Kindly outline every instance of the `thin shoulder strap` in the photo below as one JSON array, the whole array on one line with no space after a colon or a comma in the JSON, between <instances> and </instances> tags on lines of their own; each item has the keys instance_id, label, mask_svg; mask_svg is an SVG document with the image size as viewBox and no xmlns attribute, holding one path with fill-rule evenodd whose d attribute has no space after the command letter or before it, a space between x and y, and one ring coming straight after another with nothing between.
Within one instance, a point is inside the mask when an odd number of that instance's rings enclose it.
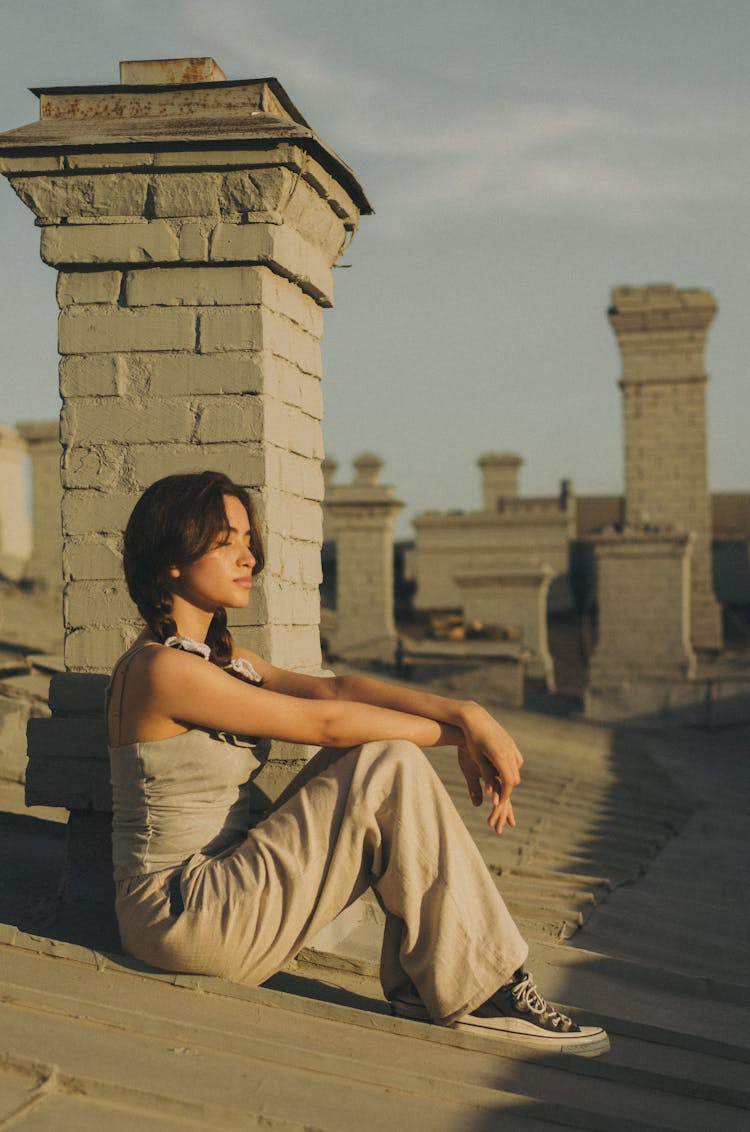
<instances>
[{"instance_id":1,"label":"thin shoulder strap","mask_svg":"<svg viewBox=\"0 0 750 1132\"><path fill-rule=\"evenodd\" d=\"M109 727L110 707L113 720L117 730L117 739L120 738L120 726L125 680L130 663L135 655L144 648L155 646L160 647L159 642L150 642L146 641L133 646L120 656L113 669L106 689L105 700L106 722ZM120 673L119 692L116 706L111 705L111 696L115 679ZM111 744L115 746L119 744Z\"/></svg>"}]
</instances>

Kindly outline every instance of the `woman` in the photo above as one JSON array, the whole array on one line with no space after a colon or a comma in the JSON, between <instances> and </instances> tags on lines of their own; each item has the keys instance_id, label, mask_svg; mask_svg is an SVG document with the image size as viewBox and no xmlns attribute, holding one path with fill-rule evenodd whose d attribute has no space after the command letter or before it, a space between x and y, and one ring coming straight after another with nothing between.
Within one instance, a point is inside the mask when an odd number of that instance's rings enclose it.
<instances>
[{"instance_id":1,"label":"woman","mask_svg":"<svg viewBox=\"0 0 750 1132\"><path fill-rule=\"evenodd\" d=\"M322 678L281 670L237 645L228 631L225 610L247 606L264 555L249 494L218 472L169 476L150 486L136 505L125 532L124 565L129 591L145 622L144 630L115 666L110 687L108 718L114 803L113 840L117 914L125 950L164 969L213 974L258 985L275 973L316 933L371 885L386 916L381 965L381 984L395 1014L515 1037L526 1044L592 1056L609 1047L603 1030L579 1027L544 1001L523 966L528 951L460 817L420 748L455 745L473 803L482 804L483 787L491 805L487 823L498 833L515 823L511 798L523 760L509 734L477 704L403 689L360 675ZM264 760L260 737L322 747L264 820L249 829L249 782Z\"/></svg>"}]
</instances>

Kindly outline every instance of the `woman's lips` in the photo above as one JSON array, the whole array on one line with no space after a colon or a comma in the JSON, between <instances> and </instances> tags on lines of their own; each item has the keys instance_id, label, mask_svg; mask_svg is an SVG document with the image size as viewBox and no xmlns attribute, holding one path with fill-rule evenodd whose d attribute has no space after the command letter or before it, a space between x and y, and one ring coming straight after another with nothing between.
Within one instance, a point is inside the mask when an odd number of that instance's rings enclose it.
<instances>
[{"instance_id":1,"label":"woman's lips","mask_svg":"<svg viewBox=\"0 0 750 1132\"><path fill-rule=\"evenodd\" d=\"M252 576L248 576L246 577L242 577L235 579L236 584L240 585L244 588L250 589L252 585Z\"/></svg>"}]
</instances>

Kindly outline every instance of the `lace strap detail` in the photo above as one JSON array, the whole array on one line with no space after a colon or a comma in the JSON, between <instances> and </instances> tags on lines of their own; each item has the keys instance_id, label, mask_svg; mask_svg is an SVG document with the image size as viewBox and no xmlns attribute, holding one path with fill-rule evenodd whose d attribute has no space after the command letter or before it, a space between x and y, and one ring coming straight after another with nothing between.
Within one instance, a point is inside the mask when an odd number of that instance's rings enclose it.
<instances>
[{"instance_id":1,"label":"lace strap detail","mask_svg":"<svg viewBox=\"0 0 750 1132\"><path fill-rule=\"evenodd\" d=\"M221 669L246 682L256 685L262 684L262 678L250 661L245 658L235 658L227 665ZM193 653L200 656L206 660L210 660L211 650L209 645L203 642L199 642L188 636L175 636L166 639L163 645Z\"/></svg>"}]
</instances>

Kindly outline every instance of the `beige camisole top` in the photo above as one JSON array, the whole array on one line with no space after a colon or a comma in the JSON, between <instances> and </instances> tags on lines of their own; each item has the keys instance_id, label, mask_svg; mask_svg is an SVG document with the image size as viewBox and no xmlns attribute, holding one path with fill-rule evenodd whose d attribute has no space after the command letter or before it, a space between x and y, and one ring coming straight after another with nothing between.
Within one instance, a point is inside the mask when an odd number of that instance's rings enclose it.
<instances>
[{"instance_id":1,"label":"beige camisole top","mask_svg":"<svg viewBox=\"0 0 750 1132\"><path fill-rule=\"evenodd\" d=\"M165 739L120 745L109 748L113 801L112 847L115 882L178 867L197 852L216 857L245 838L250 822L249 798L251 781L267 759L268 742L196 728ZM164 647L145 644L139 647Z\"/></svg>"}]
</instances>

